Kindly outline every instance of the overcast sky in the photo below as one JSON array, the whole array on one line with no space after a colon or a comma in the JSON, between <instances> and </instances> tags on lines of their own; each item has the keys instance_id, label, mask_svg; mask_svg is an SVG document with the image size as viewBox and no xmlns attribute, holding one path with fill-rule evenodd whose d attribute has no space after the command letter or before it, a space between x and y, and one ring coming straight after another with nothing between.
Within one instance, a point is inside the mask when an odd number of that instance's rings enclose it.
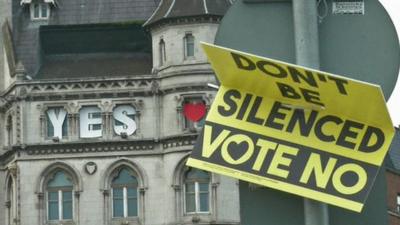
<instances>
[{"instance_id":1,"label":"overcast sky","mask_svg":"<svg viewBox=\"0 0 400 225\"><path fill-rule=\"evenodd\" d=\"M390 112L393 123L396 127L399 127L400 123L400 79L398 78L395 89L390 97L388 102L389 112ZM400 35L400 0L380 0L380 1L384 6L390 15L395 26L399 37Z\"/></svg>"}]
</instances>

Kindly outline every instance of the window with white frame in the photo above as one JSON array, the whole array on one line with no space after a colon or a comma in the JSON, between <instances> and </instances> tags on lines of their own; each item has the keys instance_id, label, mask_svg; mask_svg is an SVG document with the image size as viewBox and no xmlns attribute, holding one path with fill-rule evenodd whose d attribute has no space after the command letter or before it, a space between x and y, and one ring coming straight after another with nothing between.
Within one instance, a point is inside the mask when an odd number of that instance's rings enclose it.
<instances>
[{"instance_id":1,"label":"window with white frame","mask_svg":"<svg viewBox=\"0 0 400 225\"><path fill-rule=\"evenodd\" d=\"M192 33L186 33L185 37L184 38L184 43L185 59L187 58L194 57L194 43L195 39Z\"/></svg>"},{"instance_id":2,"label":"window with white frame","mask_svg":"<svg viewBox=\"0 0 400 225\"><path fill-rule=\"evenodd\" d=\"M184 183L185 213L208 213L210 210L210 173L205 171L193 168L189 168L184 175Z\"/></svg>"},{"instance_id":3,"label":"window with white frame","mask_svg":"<svg viewBox=\"0 0 400 225\"><path fill-rule=\"evenodd\" d=\"M73 185L72 180L63 170L57 170L53 175L47 184L47 217L49 221L53 221L72 220L73 218Z\"/></svg>"},{"instance_id":4,"label":"window with white frame","mask_svg":"<svg viewBox=\"0 0 400 225\"><path fill-rule=\"evenodd\" d=\"M30 5L30 11L31 19L34 20L45 20L49 18L50 14L50 7L49 3L46 2L41 0L36 0L38 1L32 1Z\"/></svg>"},{"instance_id":5,"label":"window with white frame","mask_svg":"<svg viewBox=\"0 0 400 225\"><path fill-rule=\"evenodd\" d=\"M160 39L159 46L159 66L163 66L164 65L166 60L166 56L165 43L163 39Z\"/></svg>"},{"instance_id":6,"label":"window with white frame","mask_svg":"<svg viewBox=\"0 0 400 225\"><path fill-rule=\"evenodd\" d=\"M122 167L117 170L115 175L111 182L112 194L112 214L113 218L117 218L138 217L138 183L137 179L132 170L126 167Z\"/></svg>"}]
</instances>

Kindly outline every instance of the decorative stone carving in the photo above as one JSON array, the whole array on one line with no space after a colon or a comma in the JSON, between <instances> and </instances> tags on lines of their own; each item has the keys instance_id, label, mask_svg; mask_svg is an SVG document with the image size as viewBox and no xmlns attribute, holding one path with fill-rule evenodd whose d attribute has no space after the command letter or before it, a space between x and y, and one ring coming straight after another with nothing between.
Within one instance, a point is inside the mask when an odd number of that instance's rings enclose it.
<instances>
[{"instance_id":1,"label":"decorative stone carving","mask_svg":"<svg viewBox=\"0 0 400 225\"><path fill-rule=\"evenodd\" d=\"M151 89L153 94L158 94L160 90L160 88L159 90L160 86L158 82L157 81L153 81L151 85Z\"/></svg>"},{"instance_id":2,"label":"decorative stone carving","mask_svg":"<svg viewBox=\"0 0 400 225\"><path fill-rule=\"evenodd\" d=\"M16 66L15 73L17 80L25 80L26 78L26 71L24 66L21 61L19 61Z\"/></svg>"},{"instance_id":3,"label":"decorative stone carving","mask_svg":"<svg viewBox=\"0 0 400 225\"><path fill-rule=\"evenodd\" d=\"M17 164L15 162L11 164L10 164L7 169L8 169L8 170L14 179L15 177L16 179L18 168Z\"/></svg>"},{"instance_id":4,"label":"decorative stone carving","mask_svg":"<svg viewBox=\"0 0 400 225\"><path fill-rule=\"evenodd\" d=\"M89 162L87 163L86 163L84 167L85 171L87 174L92 175L97 171L97 164L93 162Z\"/></svg>"},{"instance_id":5,"label":"decorative stone carving","mask_svg":"<svg viewBox=\"0 0 400 225\"><path fill-rule=\"evenodd\" d=\"M67 144L63 144L33 145L26 146L25 150L29 156L30 155L58 154L74 154L78 153L99 152L127 151L149 151L154 150L155 147L153 142L145 141L125 141L123 142L109 142L105 143L103 142L87 143L83 146L81 143Z\"/></svg>"},{"instance_id":6,"label":"decorative stone carving","mask_svg":"<svg viewBox=\"0 0 400 225\"><path fill-rule=\"evenodd\" d=\"M192 134L183 137L164 140L162 141L162 145L163 149L176 148L176 147L187 146L191 146L195 143L197 135L196 134Z\"/></svg>"}]
</instances>

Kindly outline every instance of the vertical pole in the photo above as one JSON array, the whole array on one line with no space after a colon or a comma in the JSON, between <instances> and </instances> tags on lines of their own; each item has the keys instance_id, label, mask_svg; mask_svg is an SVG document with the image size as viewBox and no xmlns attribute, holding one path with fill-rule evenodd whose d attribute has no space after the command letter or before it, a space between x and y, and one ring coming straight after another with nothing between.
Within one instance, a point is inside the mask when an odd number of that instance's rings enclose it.
<instances>
[{"instance_id":1,"label":"vertical pole","mask_svg":"<svg viewBox=\"0 0 400 225\"><path fill-rule=\"evenodd\" d=\"M298 65L306 66L315 69L319 69L319 51L318 28L317 0L292 0L293 8L294 30L295 39L296 61ZM305 225L329 225L328 209L326 204L304 198L304 209Z\"/></svg>"}]
</instances>

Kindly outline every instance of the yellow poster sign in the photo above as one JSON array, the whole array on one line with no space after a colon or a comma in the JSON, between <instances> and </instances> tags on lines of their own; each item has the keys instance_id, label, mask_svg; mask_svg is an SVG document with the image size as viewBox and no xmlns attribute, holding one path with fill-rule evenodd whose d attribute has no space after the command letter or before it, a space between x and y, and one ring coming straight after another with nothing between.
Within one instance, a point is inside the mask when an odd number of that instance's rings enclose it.
<instances>
[{"instance_id":1,"label":"yellow poster sign","mask_svg":"<svg viewBox=\"0 0 400 225\"><path fill-rule=\"evenodd\" d=\"M186 165L233 177L360 212L394 136L394 130L383 95L379 86L271 59L208 44L202 45L221 84L220 88L208 114L204 128Z\"/></svg>"}]
</instances>

